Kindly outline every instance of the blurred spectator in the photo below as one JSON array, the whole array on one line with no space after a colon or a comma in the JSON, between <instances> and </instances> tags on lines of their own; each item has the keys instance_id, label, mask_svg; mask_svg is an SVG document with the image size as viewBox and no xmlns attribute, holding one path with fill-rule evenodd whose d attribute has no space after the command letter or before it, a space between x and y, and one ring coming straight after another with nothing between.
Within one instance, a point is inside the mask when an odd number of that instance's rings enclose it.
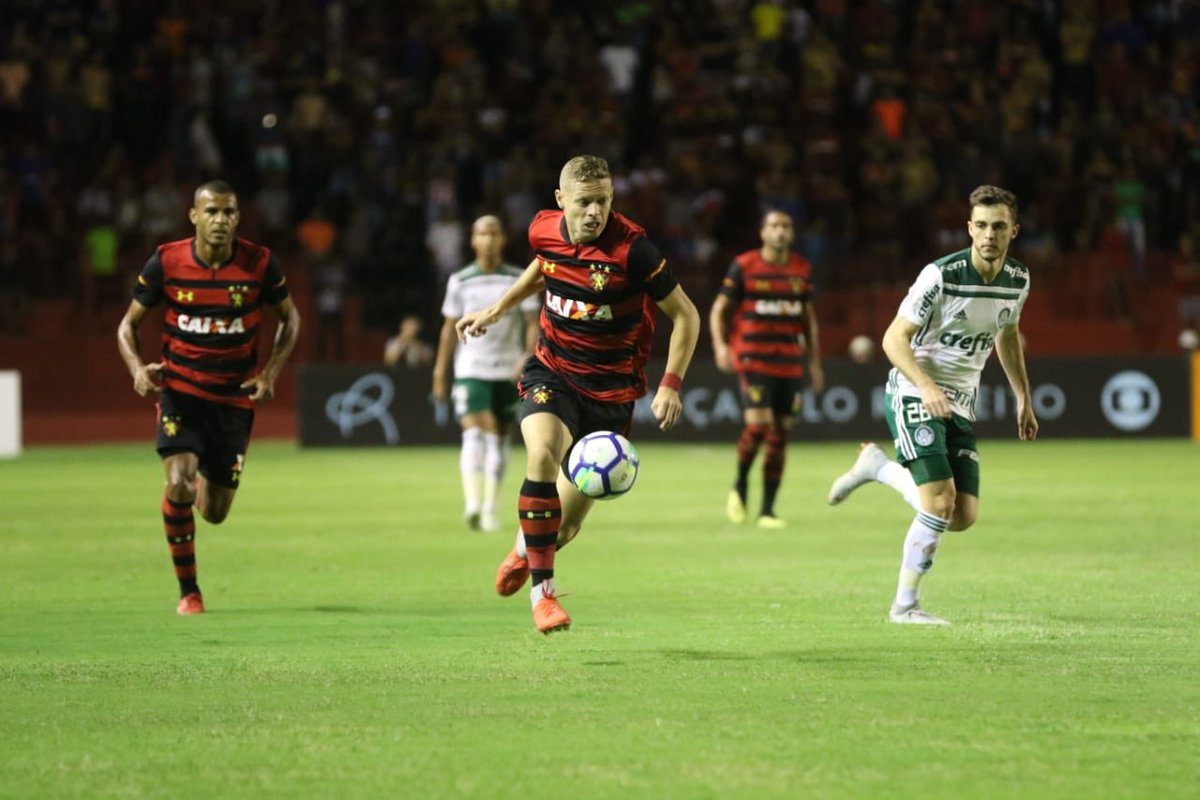
<instances>
[{"instance_id":1,"label":"blurred spectator","mask_svg":"<svg viewBox=\"0 0 1200 800\"><path fill-rule=\"evenodd\" d=\"M1113 183L1112 191L1116 208L1116 221L1118 228L1124 236L1131 258L1134 276L1139 280L1145 280L1146 244L1146 228L1143 207L1146 199L1147 187L1138 176L1132 155L1126 155L1120 171Z\"/></svg>"},{"instance_id":2,"label":"blurred spectator","mask_svg":"<svg viewBox=\"0 0 1200 800\"><path fill-rule=\"evenodd\" d=\"M389 366L401 365L410 368L424 367L432 363L434 352L433 348L421 338L423 323L419 316L412 315L404 318L399 325L397 334L386 341L383 357L384 363Z\"/></svg>"},{"instance_id":3,"label":"blurred spectator","mask_svg":"<svg viewBox=\"0 0 1200 800\"><path fill-rule=\"evenodd\" d=\"M315 267L314 282L317 316L316 359L342 361L345 357L344 327L345 294L348 281L348 275L345 263L336 251L332 250L318 257Z\"/></svg>"},{"instance_id":4,"label":"blurred spectator","mask_svg":"<svg viewBox=\"0 0 1200 800\"><path fill-rule=\"evenodd\" d=\"M84 232L79 257L83 292L81 305L88 314L98 314L105 304L114 302L122 297L122 288L118 268L118 231L109 219L97 218Z\"/></svg>"},{"instance_id":5,"label":"blurred spectator","mask_svg":"<svg viewBox=\"0 0 1200 800\"><path fill-rule=\"evenodd\" d=\"M1173 256L1170 263L1171 273L1178 298L1178 311L1179 321L1182 327L1200 331L1200 258L1197 253L1196 238L1191 232L1182 234L1179 238L1177 251Z\"/></svg>"}]
</instances>

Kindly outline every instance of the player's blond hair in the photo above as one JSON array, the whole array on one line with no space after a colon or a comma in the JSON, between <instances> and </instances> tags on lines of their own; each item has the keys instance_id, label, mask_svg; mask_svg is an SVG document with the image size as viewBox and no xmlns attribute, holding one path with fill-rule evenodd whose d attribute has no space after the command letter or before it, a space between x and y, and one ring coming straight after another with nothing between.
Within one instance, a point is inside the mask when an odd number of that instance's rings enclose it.
<instances>
[{"instance_id":1,"label":"player's blond hair","mask_svg":"<svg viewBox=\"0 0 1200 800\"><path fill-rule=\"evenodd\" d=\"M969 194L969 208L973 209L977 205L989 206L1002 205L1009 207L1013 222L1017 220L1018 204L1016 195L1011 191L992 185L980 185Z\"/></svg>"},{"instance_id":2,"label":"player's blond hair","mask_svg":"<svg viewBox=\"0 0 1200 800\"><path fill-rule=\"evenodd\" d=\"M560 188L569 182L584 182L608 179L612 177L607 161L601 157L593 155L580 155L572 158L564 165L560 173Z\"/></svg>"}]
</instances>

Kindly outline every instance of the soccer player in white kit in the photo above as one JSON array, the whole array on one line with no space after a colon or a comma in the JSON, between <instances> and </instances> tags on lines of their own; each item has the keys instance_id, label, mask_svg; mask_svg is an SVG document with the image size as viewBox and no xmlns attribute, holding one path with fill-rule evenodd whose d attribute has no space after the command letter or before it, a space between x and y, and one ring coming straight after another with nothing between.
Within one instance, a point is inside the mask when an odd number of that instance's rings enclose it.
<instances>
[{"instance_id":1,"label":"soccer player in white kit","mask_svg":"<svg viewBox=\"0 0 1200 800\"><path fill-rule=\"evenodd\" d=\"M1018 231L1016 195L998 187L984 185L971 192L968 231L973 245L967 249L946 255L925 266L910 289L883 338L883 349L893 365L888 377L885 409L898 460L892 460L874 443L865 444L852 468L833 482L827 501L836 506L858 487L874 479L897 490L916 511L905 540L897 591L888 619L897 623L947 625L947 621L921 609L918 590L921 579L930 569L943 532L965 530L975 522L979 506L980 462L972 424L981 371L994 348L1015 396L1018 436L1023 442L1035 439L1039 428L1032 405L1018 321L1030 287L1029 270L1007 252Z\"/></svg>"},{"instance_id":2,"label":"soccer player in white kit","mask_svg":"<svg viewBox=\"0 0 1200 800\"><path fill-rule=\"evenodd\" d=\"M503 263L504 233L498 217L487 215L476 220L472 227L471 244L477 259L449 277L441 311L444 317L433 373L433 395L441 401L452 398L455 415L462 427L460 466L465 503L464 517L470 529L498 530L500 526L495 513L497 491L505 470L508 455L507 432L513 421L518 401L516 380L523 363L535 344L538 334L539 295L533 295L495 323L468 348L459 346L454 324L469 310L491 306L522 274L525 268ZM453 353L453 390L448 384L448 371Z\"/></svg>"}]
</instances>

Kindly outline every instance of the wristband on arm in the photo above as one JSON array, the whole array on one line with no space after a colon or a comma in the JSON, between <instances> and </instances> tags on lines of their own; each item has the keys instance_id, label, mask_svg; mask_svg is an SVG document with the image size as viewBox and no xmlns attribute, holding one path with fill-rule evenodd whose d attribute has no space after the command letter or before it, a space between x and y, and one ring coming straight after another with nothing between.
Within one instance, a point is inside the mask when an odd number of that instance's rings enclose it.
<instances>
[{"instance_id":1,"label":"wristband on arm","mask_svg":"<svg viewBox=\"0 0 1200 800\"><path fill-rule=\"evenodd\" d=\"M671 372L665 372L660 382L660 386L665 386L679 392L682 386L682 379L678 374Z\"/></svg>"}]
</instances>

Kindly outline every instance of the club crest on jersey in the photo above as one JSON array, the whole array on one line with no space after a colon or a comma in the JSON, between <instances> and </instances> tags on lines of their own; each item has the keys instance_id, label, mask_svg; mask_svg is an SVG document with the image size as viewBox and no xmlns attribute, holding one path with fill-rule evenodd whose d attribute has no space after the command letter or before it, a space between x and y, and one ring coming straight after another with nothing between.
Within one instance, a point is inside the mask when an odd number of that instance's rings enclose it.
<instances>
[{"instance_id":1,"label":"club crest on jersey","mask_svg":"<svg viewBox=\"0 0 1200 800\"><path fill-rule=\"evenodd\" d=\"M791 278L790 281L791 290L793 294L801 294L804 290L806 281L800 278Z\"/></svg>"},{"instance_id":2,"label":"club crest on jersey","mask_svg":"<svg viewBox=\"0 0 1200 800\"><path fill-rule=\"evenodd\" d=\"M590 272L589 277L589 281L592 289L596 291L602 291L607 285L611 276L611 265L593 263L589 265Z\"/></svg>"},{"instance_id":3,"label":"club crest on jersey","mask_svg":"<svg viewBox=\"0 0 1200 800\"><path fill-rule=\"evenodd\" d=\"M232 285L228 287L228 291L232 305L238 308L242 307L244 303L246 294L251 290L248 285L243 284L241 285Z\"/></svg>"},{"instance_id":4,"label":"club crest on jersey","mask_svg":"<svg viewBox=\"0 0 1200 800\"><path fill-rule=\"evenodd\" d=\"M177 416L166 415L162 417L161 426L164 434L169 437L174 437L179 432L181 421L181 417Z\"/></svg>"},{"instance_id":5,"label":"club crest on jersey","mask_svg":"<svg viewBox=\"0 0 1200 800\"><path fill-rule=\"evenodd\" d=\"M176 326L183 332L206 334L227 334L246 333L242 318L238 317L229 320L221 318L194 316L187 314L179 314Z\"/></svg>"},{"instance_id":6,"label":"club crest on jersey","mask_svg":"<svg viewBox=\"0 0 1200 800\"><path fill-rule=\"evenodd\" d=\"M549 402L553 395L552 390L543 385L535 387L532 391L531 395L533 402L540 405L543 405Z\"/></svg>"},{"instance_id":7,"label":"club crest on jersey","mask_svg":"<svg viewBox=\"0 0 1200 800\"><path fill-rule=\"evenodd\" d=\"M194 299L194 291L180 289L176 291L176 300L180 302L192 302Z\"/></svg>"},{"instance_id":8,"label":"club crest on jersey","mask_svg":"<svg viewBox=\"0 0 1200 800\"><path fill-rule=\"evenodd\" d=\"M612 311L610 306L606 304L596 304L574 299L560 297L547 290L545 308L557 316L575 320L613 320Z\"/></svg>"},{"instance_id":9,"label":"club crest on jersey","mask_svg":"<svg viewBox=\"0 0 1200 800\"><path fill-rule=\"evenodd\" d=\"M919 446L928 447L934 443L935 435L932 429L926 425L919 425L914 432L914 440Z\"/></svg>"},{"instance_id":10,"label":"club crest on jersey","mask_svg":"<svg viewBox=\"0 0 1200 800\"><path fill-rule=\"evenodd\" d=\"M543 274L554 274L557 266L555 263L539 258L540 269Z\"/></svg>"}]
</instances>

